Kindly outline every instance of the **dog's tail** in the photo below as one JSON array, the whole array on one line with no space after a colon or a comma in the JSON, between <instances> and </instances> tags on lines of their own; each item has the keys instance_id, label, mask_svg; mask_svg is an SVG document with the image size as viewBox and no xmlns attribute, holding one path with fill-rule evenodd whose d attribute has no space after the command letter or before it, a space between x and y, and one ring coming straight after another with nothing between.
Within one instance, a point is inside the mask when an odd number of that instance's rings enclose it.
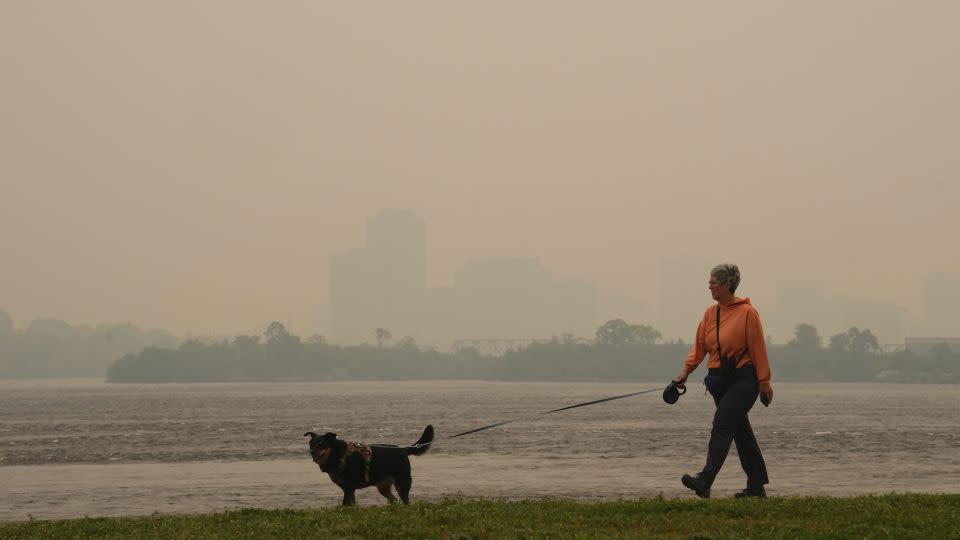
<instances>
[{"instance_id":1,"label":"dog's tail","mask_svg":"<svg viewBox=\"0 0 960 540\"><path fill-rule=\"evenodd\" d=\"M413 455L418 456L427 452L434 438L434 429L432 425L428 425L419 439L412 445L405 448L404 449L408 455Z\"/></svg>"}]
</instances>

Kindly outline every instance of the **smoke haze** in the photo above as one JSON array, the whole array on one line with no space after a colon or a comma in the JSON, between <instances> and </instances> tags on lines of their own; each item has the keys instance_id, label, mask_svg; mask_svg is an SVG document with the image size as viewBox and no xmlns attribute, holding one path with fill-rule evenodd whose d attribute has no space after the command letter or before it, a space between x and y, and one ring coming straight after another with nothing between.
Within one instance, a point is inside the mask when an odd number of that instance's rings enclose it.
<instances>
[{"instance_id":1,"label":"smoke haze","mask_svg":"<svg viewBox=\"0 0 960 540\"><path fill-rule=\"evenodd\" d=\"M751 297L777 341L785 341L794 322L808 321L835 330L881 312L890 330L876 329L882 342L902 341L904 335L957 335L960 255L954 237L960 228L960 62L960 3L945 1L861 1L830 2L482 2L161 2L6 2L0 5L0 306L22 327L42 316L90 325L127 321L177 332L246 333L275 318L303 335L329 332L330 255L364 247L367 220L385 208L408 209L426 223L426 284L432 288L453 287L456 274L473 258L535 258L559 280L585 280L597 285L596 322L623 317L689 340L710 297L704 284L713 263L735 261L743 271L742 295ZM680 297L690 317L663 311Z\"/></svg>"}]
</instances>

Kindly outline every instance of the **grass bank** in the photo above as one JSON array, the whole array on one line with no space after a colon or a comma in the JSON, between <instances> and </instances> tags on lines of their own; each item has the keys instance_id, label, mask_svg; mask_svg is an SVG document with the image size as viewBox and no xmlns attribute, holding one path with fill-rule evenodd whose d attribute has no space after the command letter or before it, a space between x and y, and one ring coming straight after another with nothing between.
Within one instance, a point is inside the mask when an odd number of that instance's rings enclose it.
<instances>
[{"instance_id":1,"label":"grass bank","mask_svg":"<svg viewBox=\"0 0 960 540\"><path fill-rule=\"evenodd\" d=\"M60 521L31 521L0 525L0 538L389 538L746 538L960 538L960 494L944 495L913 494L840 498L813 497L754 500L717 499L707 501L663 498L586 503L563 500L513 501L454 499L412 505L308 510L281 510L249 509L202 515L127 518L90 518Z\"/></svg>"}]
</instances>

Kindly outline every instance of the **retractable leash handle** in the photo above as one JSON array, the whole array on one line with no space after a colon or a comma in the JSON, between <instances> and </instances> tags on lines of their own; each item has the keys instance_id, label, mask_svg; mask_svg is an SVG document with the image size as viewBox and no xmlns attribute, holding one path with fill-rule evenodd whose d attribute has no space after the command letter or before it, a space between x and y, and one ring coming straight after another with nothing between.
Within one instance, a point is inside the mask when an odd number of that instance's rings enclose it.
<instances>
[{"instance_id":1,"label":"retractable leash handle","mask_svg":"<svg viewBox=\"0 0 960 540\"><path fill-rule=\"evenodd\" d=\"M673 404L677 402L680 396L686 393L686 387L684 383L680 383L676 381L671 381L663 392L663 400L668 404Z\"/></svg>"}]
</instances>

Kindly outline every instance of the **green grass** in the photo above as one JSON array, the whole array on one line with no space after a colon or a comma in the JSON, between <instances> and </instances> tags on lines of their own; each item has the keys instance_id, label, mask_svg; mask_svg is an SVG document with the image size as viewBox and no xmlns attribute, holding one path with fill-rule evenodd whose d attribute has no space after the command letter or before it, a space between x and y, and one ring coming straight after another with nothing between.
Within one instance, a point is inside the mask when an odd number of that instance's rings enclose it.
<instances>
[{"instance_id":1,"label":"green grass","mask_svg":"<svg viewBox=\"0 0 960 540\"><path fill-rule=\"evenodd\" d=\"M276 510L250 509L202 515L125 518L92 518L58 521L29 521L0 525L0 538L452 538L757 538L960 538L960 495L892 495L843 498L812 497L757 500L716 499L707 501L663 498L587 503L552 499L512 502L494 500L454 499L412 505L308 510Z\"/></svg>"}]
</instances>

